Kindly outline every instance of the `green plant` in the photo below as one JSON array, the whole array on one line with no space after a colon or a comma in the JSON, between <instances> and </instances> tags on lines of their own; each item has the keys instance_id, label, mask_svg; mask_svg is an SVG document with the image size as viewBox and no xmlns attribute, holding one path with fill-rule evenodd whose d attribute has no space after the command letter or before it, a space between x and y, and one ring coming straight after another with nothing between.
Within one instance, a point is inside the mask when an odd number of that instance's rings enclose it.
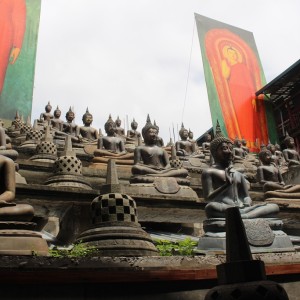
<instances>
[{"instance_id":1,"label":"green plant","mask_svg":"<svg viewBox=\"0 0 300 300\"><path fill-rule=\"evenodd\" d=\"M52 257L59 257L57 258L68 257L70 258L83 257L91 256L98 250L94 247L88 247L80 242L79 242L75 244L74 245L70 250L66 249L60 249L56 247L49 249L49 252Z\"/></svg>"},{"instance_id":2,"label":"green plant","mask_svg":"<svg viewBox=\"0 0 300 300\"><path fill-rule=\"evenodd\" d=\"M159 252L161 256L183 255L193 255L195 247L197 246L197 242L191 240L191 238L187 238L181 241L175 242L174 242L166 240L156 240L154 241Z\"/></svg>"}]
</instances>

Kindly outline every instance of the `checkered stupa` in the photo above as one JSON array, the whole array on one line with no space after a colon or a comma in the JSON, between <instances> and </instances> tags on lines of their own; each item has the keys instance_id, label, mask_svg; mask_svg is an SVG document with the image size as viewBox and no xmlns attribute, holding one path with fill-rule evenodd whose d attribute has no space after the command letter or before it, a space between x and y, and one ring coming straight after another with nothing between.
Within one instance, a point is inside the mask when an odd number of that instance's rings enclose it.
<instances>
[{"instance_id":1,"label":"checkered stupa","mask_svg":"<svg viewBox=\"0 0 300 300\"><path fill-rule=\"evenodd\" d=\"M157 251L149 234L144 231L138 222L136 202L129 196L120 192L111 192L99 196L92 201L91 206L92 228L82 233L76 240L91 247L96 247L98 256L150 256L157 255ZM107 179L107 186L111 186L111 189L117 190L118 182L114 160L109 160L107 175L112 177Z\"/></svg>"}]
</instances>

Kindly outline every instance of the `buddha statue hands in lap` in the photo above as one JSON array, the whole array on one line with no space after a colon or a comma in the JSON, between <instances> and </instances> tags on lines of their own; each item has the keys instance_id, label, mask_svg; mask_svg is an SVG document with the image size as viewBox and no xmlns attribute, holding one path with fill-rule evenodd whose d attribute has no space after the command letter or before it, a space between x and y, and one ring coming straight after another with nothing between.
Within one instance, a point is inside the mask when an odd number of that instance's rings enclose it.
<instances>
[{"instance_id":1,"label":"buddha statue hands in lap","mask_svg":"<svg viewBox=\"0 0 300 300\"><path fill-rule=\"evenodd\" d=\"M144 141L145 145L137 146L134 153L134 165L132 168L132 174L135 176L143 175L141 176L160 177L181 177L185 178L188 174L187 170L183 169L179 169L171 168L168 155L166 151L157 145L157 127L151 123L150 119L148 115L146 124L142 130L142 134Z\"/></svg>"},{"instance_id":2,"label":"buddha statue hands in lap","mask_svg":"<svg viewBox=\"0 0 300 300\"><path fill-rule=\"evenodd\" d=\"M98 130L92 127L91 126L91 125L93 121L93 116L89 111L87 107L86 112L82 118L84 125L79 128L79 139L81 143L89 143L97 141L99 137L99 133Z\"/></svg>"},{"instance_id":3,"label":"buddha statue hands in lap","mask_svg":"<svg viewBox=\"0 0 300 300\"><path fill-rule=\"evenodd\" d=\"M199 153L197 153L197 150L196 143L189 140L189 131L185 128L184 127L183 123L179 132L179 137L180 135L181 140L175 143L176 155L183 158L183 157L187 158L187 159L191 157L198 158L204 158L204 155Z\"/></svg>"},{"instance_id":4,"label":"buddha statue hands in lap","mask_svg":"<svg viewBox=\"0 0 300 300\"><path fill-rule=\"evenodd\" d=\"M252 201L249 195L247 182L243 174L237 171L232 167L233 153L233 145L231 140L223 136L220 131L218 131L214 139L211 143L210 148L211 153L214 159L214 163L211 168L204 169L202 175L202 179L203 193L205 200L209 201L205 208L205 211L208 218L224 218L226 209L234 206L238 207L242 218L246 219L251 218L269 217L279 212L279 207L275 204L264 204L252 205Z\"/></svg>"},{"instance_id":5,"label":"buddha statue hands in lap","mask_svg":"<svg viewBox=\"0 0 300 300\"><path fill-rule=\"evenodd\" d=\"M98 140L98 148L94 150L94 156L93 162L97 163L98 162L107 162L109 158L113 158L117 159L116 163L121 163L121 160L124 160L123 164L133 164L133 153L127 153L125 149L124 140L122 137L116 135L116 124L112 119L110 114L109 118L105 124L105 129L107 136L100 137Z\"/></svg>"}]
</instances>

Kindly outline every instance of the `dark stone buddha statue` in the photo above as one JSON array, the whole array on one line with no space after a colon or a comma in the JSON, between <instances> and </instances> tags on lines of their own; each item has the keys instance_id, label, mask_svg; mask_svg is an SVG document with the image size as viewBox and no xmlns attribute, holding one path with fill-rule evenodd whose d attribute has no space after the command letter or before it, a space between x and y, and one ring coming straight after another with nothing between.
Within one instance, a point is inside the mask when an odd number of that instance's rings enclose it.
<instances>
[{"instance_id":1,"label":"dark stone buddha statue","mask_svg":"<svg viewBox=\"0 0 300 300\"><path fill-rule=\"evenodd\" d=\"M55 130L62 131L63 129L63 123L64 123L62 119L60 119L61 113L61 111L58 106L57 107L54 111L54 116L51 120L51 124L54 131Z\"/></svg>"},{"instance_id":2,"label":"dark stone buddha statue","mask_svg":"<svg viewBox=\"0 0 300 300\"><path fill-rule=\"evenodd\" d=\"M91 125L93 121L93 116L89 111L87 107L86 112L83 116L82 119L84 126L81 126L79 129L80 136L79 137L81 143L92 143L97 141L99 137L99 133L97 129L92 127L91 126Z\"/></svg>"},{"instance_id":3,"label":"dark stone buddha statue","mask_svg":"<svg viewBox=\"0 0 300 300\"><path fill-rule=\"evenodd\" d=\"M118 116L115 122L115 135L122 137L124 140L125 138L125 132L124 128L121 127L121 119L118 117L120 116Z\"/></svg>"},{"instance_id":4,"label":"dark stone buddha statue","mask_svg":"<svg viewBox=\"0 0 300 300\"><path fill-rule=\"evenodd\" d=\"M157 145L157 127L151 123L150 119L148 114L146 125L142 128L142 134L144 141L145 145L137 146L134 153L134 165L132 168L132 172L133 176L138 176L141 182L153 182L153 177L167 177L186 178L188 174L187 170L183 169L179 169L171 168L168 155L166 151Z\"/></svg>"},{"instance_id":5,"label":"dark stone buddha statue","mask_svg":"<svg viewBox=\"0 0 300 300\"><path fill-rule=\"evenodd\" d=\"M39 123L42 123L46 125L50 125L51 121L52 118L53 120L53 114L51 113L52 107L49 101L48 103L45 107L45 112L41 113Z\"/></svg>"},{"instance_id":6,"label":"dark stone buddha statue","mask_svg":"<svg viewBox=\"0 0 300 300\"><path fill-rule=\"evenodd\" d=\"M204 169L202 175L203 194L206 201L210 202L205 206L205 211L208 218L224 218L226 209L234 206L238 207L241 215L242 219L269 217L274 215L280 211L276 204L265 204L252 205L252 201L249 195L247 182L243 174L235 170L232 165L233 155L233 144L231 140L223 136L222 135L219 128L217 128L218 131L215 138L211 143L210 148L211 153L214 159L214 163L211 168Z\"/></svg>"},{"instance_id":7,"label":"dark stone buddha statue","mask_svg":"<svg viewBox=\"0 0 300 300\"><path fill-rule=\"evenodd\" d=\"M94 150L94 154L93 163L107 163L109 158L115 158L117 164L133 164L133 153L127 153L125 149L124 139L120 136L116 135L116 125L109 114L109 118L105 124L105 129L107 136L100 137L98 140L98 148Z\"/></svg>"},{"instance_id":8,"label":"dark stone buddha statue","mask_svg":"<svg viewBox=\"0 0 300 300\"><path fill-rule=\"evenodd\" d=\"M283 150L283 155L289 167L294 166L299 166L300 164L300 158L299 154L296 149L295 146L294 138L292 137L287 133L285 138L284 141L285 144L287 148Z\"/></svg>"}]
</instances>

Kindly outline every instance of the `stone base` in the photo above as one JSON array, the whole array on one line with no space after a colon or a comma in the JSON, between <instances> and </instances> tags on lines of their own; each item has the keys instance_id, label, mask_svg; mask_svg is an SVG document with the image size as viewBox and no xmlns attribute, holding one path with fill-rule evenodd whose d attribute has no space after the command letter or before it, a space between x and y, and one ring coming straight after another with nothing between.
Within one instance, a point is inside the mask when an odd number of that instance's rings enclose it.
<instances>
[{"instance_id":1,"label":"stone base","mask_svg":"<svg viewBox=\"0 0 300 300\"><path fill-rule=\"evenodd\" d=\"M175 180L176 187L172 188L169 185L168 189L164 190L160 186L159 188L153 183L142 183L132 184L124 186L124 190L123 192L130 195L134 198L139 198L155 200L155 199L183 201L189 201L196 202L198 201L198 197L195 191L191 188L187 186L178 186Z\"/></svg>"},{"instance_id":2,"label":"stone base","mask_svg":"<svg viewBox=\"0 0 300 300\"><path fill-rule=\"evenodd\" d=\"M59 174L51 177L46 180L45 185L47 185L55 187L67 187L78 188L87 190L91 190L92 188L90 184L89 184L83 176L77 175L73 175Z\"/></svg>"},{"instance_id":3,"label":"stone base","mask_svg":"<svg viewBox=\"0 0 300 300\"><path fill-rule=\"evenodd\" d=\"M197 253L204 253L209 254L207 253L215 254L213 253L226 254L226 232L221 232L219 233L207 233L202 237L200 237L198 244L198 248ZM267 245L257 246L249 245L252 253L280 252L284 252L295 251L295 249L290 239L283 231L279 230L274 230L274 239L271 245Z\"/></svg>"},{"instance_id":4,"label":"stone base","mask_svg":"<svg viewBox=\"0 0 300 300\"><path fill-rule=\"evenodd\" d=\"M89 247L95 247L98 251L92 255L94 256L154 256L158 255L158 251L154 245L150 235L143 230L139 224L124 222L106 222L101 226L87 230L80 235L77 239L77 241L82 243Z\"/></svg>"},{"instance_id":5,"label":"stone base","mask_svg":"<svg viewBox=\"0 0 300 300\"><path fill-rule=\"evenodd\" d=\"M6 229L2 229L0 232L0 255L36 255L47 256L49 255L47 242L42 237L39 233L29 230Z\"/></svg>"}]
</instances>

